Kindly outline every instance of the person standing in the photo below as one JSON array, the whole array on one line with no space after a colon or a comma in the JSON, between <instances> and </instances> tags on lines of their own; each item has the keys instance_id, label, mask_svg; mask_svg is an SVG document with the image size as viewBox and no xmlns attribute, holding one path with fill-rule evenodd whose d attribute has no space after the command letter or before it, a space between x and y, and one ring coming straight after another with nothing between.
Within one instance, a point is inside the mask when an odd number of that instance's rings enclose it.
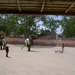
<instances>
[{"instance_id":1,"label":"person standing","mask_svg":"<svg viewBox=\"0 0 75 75\"><path fill-rule=\"evenodd\" d=\"M31 46L31 42L28 36L27 35L27 39L25 41L26 46L28 47L28 51L32 51L30 50Z\"/></svg>"},{"instance_id":2,"label":"person standing","mask_svg":"<svg viewBox=\"0 0 75 75\"><path fill-rule=\"evenodd\" d=\"M9 50L9 46L6 45L5 50L6 48L6 57L8 57Z\"/></svg>"},{"instance_id":3,"label":"person standing","mask_svg":"<svg viewBox=\"0 0 75 75\"><path fill-rule=\"evenodd\" d=\"M62 52L64 52L64 43L62 43Z\"/></svg>"},{"instance_id":4,"label":"person standing","mask_svg":"<svg viewBox=\"0 0 75 75\"><path fill-rule=\"evenodd\" d=\"M4 37L5 36L1 36L0 34L0 43L1 51L3 49L3 45L2 41Z\"/></svg>"},{"instance_id":5,"label":"person standing","mask_svg":"<svg viewBox=\"0 0 75 75\"><path fill-rule=\"evenodd\" d=\"M6 43L6 41L3 37L2 41L3 49L5 49Z\"/></svg>"}]
</instances>

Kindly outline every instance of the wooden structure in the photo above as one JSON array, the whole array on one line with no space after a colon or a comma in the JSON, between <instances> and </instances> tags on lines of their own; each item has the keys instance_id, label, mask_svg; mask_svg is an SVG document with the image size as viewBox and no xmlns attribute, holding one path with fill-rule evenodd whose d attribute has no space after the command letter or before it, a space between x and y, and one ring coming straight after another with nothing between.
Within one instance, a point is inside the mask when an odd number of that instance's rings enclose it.
<instances>
[{"instance_id":1,"label":"wooden structure","mask_svg":"<svg viewBox=\"0 0 75 75\"><path fill-rule=\"evenodd\" d=\"M45 14L60 15L75 15L75 0L0 0L0 14L11 14L9 13L16 14Z\"/></svg>"}]
</instances>

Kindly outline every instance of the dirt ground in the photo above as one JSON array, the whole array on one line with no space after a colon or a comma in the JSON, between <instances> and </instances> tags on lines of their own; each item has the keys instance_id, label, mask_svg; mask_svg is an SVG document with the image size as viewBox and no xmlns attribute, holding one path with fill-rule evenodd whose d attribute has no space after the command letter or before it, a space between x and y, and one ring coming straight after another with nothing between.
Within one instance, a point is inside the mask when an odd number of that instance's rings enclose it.
<instances>
[{"instance_id":1,"label":"dirt ground","mask_svg":"<svg viewBox=\"0 0 75 75\"><path fill-rule=\"evenodd\" d=\"M34 46L31 48L31 52L29 52L27 51L27 47L25 47L22 49L21 49L23 45L9 45L9 50L10 48L9 54L9 58L6 57L6 55L5 50L0 50L0 75L75 75L75 47L65 47L64 50L65 50L64 53L55 53L55 50L61 50L61 47L57 47L43 46Z\"/></svg>"}]
</instances>

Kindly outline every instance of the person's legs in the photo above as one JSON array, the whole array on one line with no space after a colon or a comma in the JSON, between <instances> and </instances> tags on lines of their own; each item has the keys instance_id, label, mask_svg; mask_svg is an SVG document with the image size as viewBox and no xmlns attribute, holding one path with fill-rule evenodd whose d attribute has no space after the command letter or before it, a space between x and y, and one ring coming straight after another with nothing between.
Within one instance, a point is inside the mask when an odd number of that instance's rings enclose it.
<instances>
[{"instance_id":1,"label":"person's legs","mask_svg":"<svg viewBox=\"0 0 75 75\"><path fill-rule=\"evenodd\" d=\"M6 45L3 45L3 49L5 49Z\"/></svg>"},{"instance_id":2,"label":"person's legs","mask_svg":"<svg viewBox=\"0 0 75 75\"><path fill-rule=\"evenodd\" d=\"M6 50L6 57L8 57L9 47L7 45Z\"/></svg>"},{"instance_id":3,"label":"person's legs","mask_svg":"<svg viewBox=\"0 0 75 75\"><path fill-rule=\"evenodd\" d=\"M30 50L30 45L27 45L28 49L29 52Z\"/></svg>"},{"instance_id":4,"label":"person's legs","mask_svg":"<svg viewBox=\"0 0 75 75\"><path fill-rule=\"evenodd\" d=\"M8 57L8 52L6 52L6 57Z\"/></svg>"},{"instance_id":5,"label":"person's legs","mask_svg":"<svg viewBox=\"0 0 75 75\"><path fill-rule=\"evenodd\" d=\"M2 42L0 42L1 49L2 51Z\"/></svg>"},{"instance_id":6,"label":"person's legs","mask_svg":"<svg viewBox=\"0 0 75 75\"><path fill-rule=\"evenodd\" d=\"M2 44L1 46L1 51L2 49Z\"/></svg>"}]
</instances>

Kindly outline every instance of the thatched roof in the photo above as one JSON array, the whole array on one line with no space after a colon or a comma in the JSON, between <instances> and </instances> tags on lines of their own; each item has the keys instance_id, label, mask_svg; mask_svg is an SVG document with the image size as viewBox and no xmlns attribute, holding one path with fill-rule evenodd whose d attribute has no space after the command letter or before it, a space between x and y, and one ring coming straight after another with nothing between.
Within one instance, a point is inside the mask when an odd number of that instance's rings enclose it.
<instances>
[{"instance_id":1,"label":"thatched roof","mask_svg":"<svg viewBox=\"0 0 75 75\"><path fill-rule=\"evenodd\" d=\"M75 15L75 0L0 0L0 12L1 14L4 13L2 14L7 13L11 13L14 14L12 13L19 14L45 14L60 15Z\"/></svg>"}]
</instances>

